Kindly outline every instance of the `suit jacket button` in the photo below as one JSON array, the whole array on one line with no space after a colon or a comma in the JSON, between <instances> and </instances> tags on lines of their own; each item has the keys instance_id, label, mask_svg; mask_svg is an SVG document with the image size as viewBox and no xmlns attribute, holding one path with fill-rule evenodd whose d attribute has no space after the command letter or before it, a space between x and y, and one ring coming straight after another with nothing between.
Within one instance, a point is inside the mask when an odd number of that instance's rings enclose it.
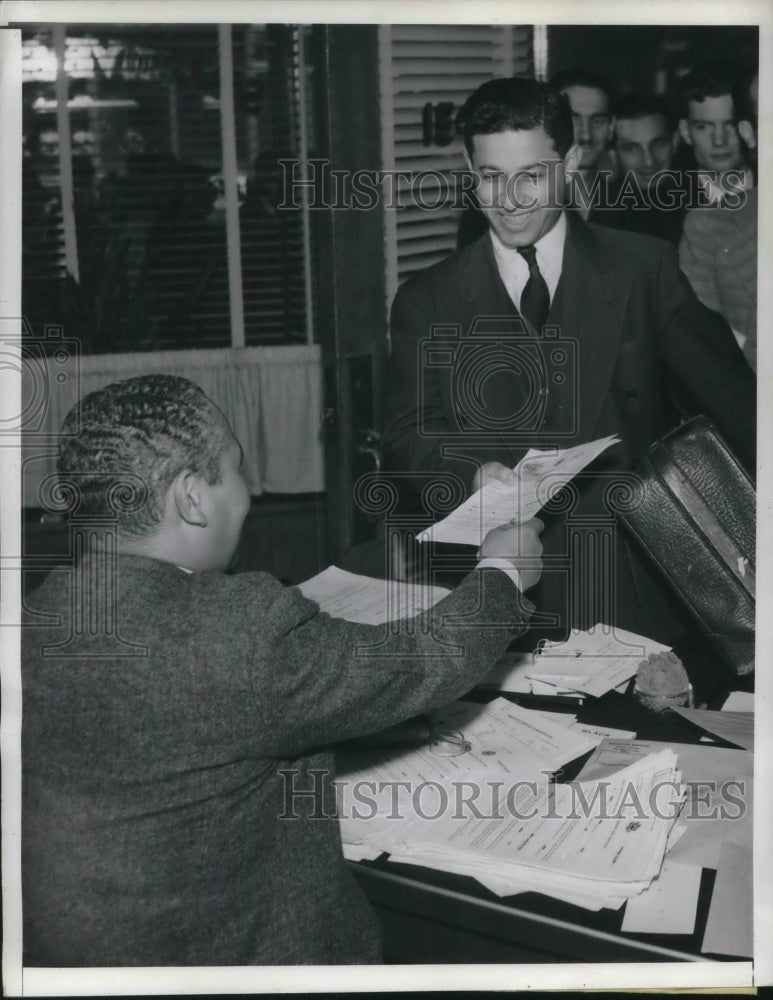
<instances>
[{"instance_id":1,"label":"suit jacket button","mask_svg":"<svg viewBox=\"0 0 773 1000\"><path fill-rule=\"evenodd\" d=\"M543 428L550 428L552 424L552 422L551 418L547 417L543 420Z\"/></svg>"},{"instance_id":2,"label":"suit jacket button","mask_svg":"<svg viewBox=\"0 0 773 1000\"><path fill-rule=\"evenodd\" d=\"M625 393L625 398L630 401L634 401L638 398L639 394L637 390L627 390Z\"/></svg>"}]
</instances>

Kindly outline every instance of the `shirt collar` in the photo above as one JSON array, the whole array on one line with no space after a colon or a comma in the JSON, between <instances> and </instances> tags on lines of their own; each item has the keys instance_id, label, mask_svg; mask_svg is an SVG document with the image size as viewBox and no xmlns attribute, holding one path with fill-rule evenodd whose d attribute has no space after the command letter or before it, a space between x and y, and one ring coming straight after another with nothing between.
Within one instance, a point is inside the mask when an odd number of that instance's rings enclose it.
<instances>
[{"instance_id":1,"label":"shirt collar","mask_svg":"<svg viewBox=\"0 0 773 1000\"><path fill-rule=\"evenodd\" d=\"M559 260L562 253L566 235L566 219L565 214L562 210L555 225L534 244L538 255L544 255L546 259L553 258L558 254ZM505 255L518 253L517 249L505 246L497 235L494 229L490 227L489 231L495 252Z\"/></svg>"},{"instance_id":2,"label":"shirt collar","mask_svg":"<svg viewBox=\"0 0 773 1000\"><path fill-rule=\"evenodd\" d=\"M538 265L543 274L547 279L548 274L558 277L561 272L563 252L566 237L567 225L565 212L562 210L555 225L543 236L535 244ZM495 254L504 260L516 258L526 264L517 249L506 247L499 238L491 226L489 230Z\"/></svg>"}]
</instances>

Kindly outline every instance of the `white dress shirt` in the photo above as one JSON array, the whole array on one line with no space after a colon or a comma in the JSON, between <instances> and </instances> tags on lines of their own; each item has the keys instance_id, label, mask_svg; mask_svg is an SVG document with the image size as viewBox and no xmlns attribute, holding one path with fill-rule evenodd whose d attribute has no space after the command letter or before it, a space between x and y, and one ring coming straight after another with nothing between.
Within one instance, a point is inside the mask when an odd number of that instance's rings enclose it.
<instances>
[{"instance_id":1,"label":"white dress shirt","mask_svg":"<svg viewBox=\"0 0 773 1000\"><path fill-rule=\"evenodd\" d=\"M566 234L566 217L562 211L555 225L535 244L537 264L547 285L552 303L561 274L563 253ZM493 229L489 229L499 273L513 303L520 311L520 298L529 276L529 271L527 263L517 250L506 247L497 236Z\"/></svg>"},{"instance_id":2,"label":"white dress shirt","mask_svg":"<svg viewBox=\"0 0 773 1000\"><path fill-rule=\"evenodd\" d=\"M522 580L519 572L508 559L497 557L482 557L476 565L476 569L495 568L504 572L518 589L523 592Z\"/></svg>"}]
</instances>

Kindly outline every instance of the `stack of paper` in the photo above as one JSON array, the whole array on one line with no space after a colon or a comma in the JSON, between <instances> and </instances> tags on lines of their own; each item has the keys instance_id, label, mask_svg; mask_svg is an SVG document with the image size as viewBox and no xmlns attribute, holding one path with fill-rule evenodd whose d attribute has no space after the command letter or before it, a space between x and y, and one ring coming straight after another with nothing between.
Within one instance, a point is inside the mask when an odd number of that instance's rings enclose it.
<instances>
[{"instance_id":1,"label":"stack of paper","mask_svg":"<svg viewBox=\"0 0 773 1000\"><path fill-rule=\"evenodd\" d=\"M472 875L500 896L534 890L592 908L615 906L647 887L659 870L672 824L647 811L653 781L676 781L674 753L655 755L609 781L582 786L549 784L552 773L598 744L604 736L576 729L574 717L555 719L551 713L535 712L498 699L486 705L457 702L437 713L438 727L463 739L469 748L455 756L444 756L447 746L356 752L339 763L338 793L342 840L348 858L372 857L379 850L390 852L391 859Z\"/></svg>"},{"instance_id":2,"label":"stack of paper","mask_svg":"<svg viewBox=\"0 0 773 1000\"><path fill-rule=\"evenodd\" d=\"M653 808L653 788L667 782L672 791L680 788L675 753L667 750L643 759L609 779L582 784L522 786L497 815L461 816L446 812L433 819L417 816L401 831L396 832L388 848L391 861L418 864L473 876L500 895L532 890L591 909L615 908L646 890L660 871L677 811Z\"/></svg>"},{"instance_id":3,"label":"stack of paper","mask_svg":"<svg viewBox=\"0 0 773 1000\"><path fill-rule=\"evenodd\" d=\"M657 933L693 933L702 867L718 869L702 949L707 952L745 957L752 955L752 908L753 754L746 751L694 744L677 744L673 748L677 755L685 791L682 807L671 837L661 873L650 889L627 906L622 928L626 931ZM602 743L581 771L579 779L596 780L619 775L624 768L670 746L659 742L609 740Z\"/></svg>"},{"instance_id":4,"label":"stack of paper","mask_svg":"<svg viewBox=\"0 0 773 1000\"><path fill-rule=\"evenodd\" d=\"M373 578L350 573L335 566L330 566L320 574L300 584L299 588L306 597L318 603L321 609L333 616L362 624L377 625L389 621L411 618L433 606L451 592L445 588L404 583Z\"/></svg>"},{"instance_id":5,"label":"stack of paper","mask_svg":"<svg viewBox=\"0 0 773 1000\"><path fill-rule=\"evenodd\" d=\"M447 755L454 745L443 742L416 747L349 750L338 758L336 783L343 845L369 845L383 851L391 840L397 824L403 824L418 811L432 809L432 795L445 796L449 805L457 798L473 797L484 812L512 782L542 779L599 745L600 738L573 730L541 713L522 708L503 699L496 699L486 705L457 701L432 714L438 731L460 735L468 749L451 756Z\"/></svg>"},{"instance_id":6,"label":"stack of paper","mask_svg":"<svg viewBox=\"0 0 773 1000\"><path fill-rule=\"evenodd\" d=\"M696 744L670 744L653 741L605 739L582 768L577 780L586 781L611 777L634 762L668 747L675 750L686 787L685 808L680 812L679 823L684 827L684 834L670 853L670 860L716 869L722 844L727 839L741 840L750 839L752 830L753 754L746 751Z\"/></svg>"},{"instance_id":7,"label":"stack of paper","mask_svg":"<svg viewBox=\"0 0 773 1000\"><path fill-rule=\"evenodd\" d=\"M427 529L418 536L419 540L474 545L478 547L491 529L514 520L521 523L533 517L560 489L611 445L620 442L616 436L608 437L568 449L557 449L547 452L531 450L513 470L519 478L515 485L509 486L499 481L490 481L446 518Z\"/></svg>"},{"instance_id":8,"label":"stack of paper","mask_svg":"<svg viewBox=\"0 0 773 1000\"><path fill-rule=\"evenodd\" d=\"M599 696L614 688L622 690L636 673L639 665L651 653L667 651L668 647L640 635L599 623L587 631L573 630L568 639L560 643L544 643L535 654L505 655L486 677L484 683L495 686L500 690L512 692L559 695L563 694Z\"/></svg>"}]
</instances>

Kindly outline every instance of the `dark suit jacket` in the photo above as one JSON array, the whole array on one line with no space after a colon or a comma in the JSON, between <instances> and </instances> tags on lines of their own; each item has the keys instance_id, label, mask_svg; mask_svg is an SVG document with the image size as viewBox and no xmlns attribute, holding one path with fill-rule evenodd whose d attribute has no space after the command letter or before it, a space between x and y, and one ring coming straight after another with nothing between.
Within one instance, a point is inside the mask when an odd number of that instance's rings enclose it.
<instances>
[{"instance_id":1,"label":"dark suit jacket","mask_svg":"<svg viewBox=\"0 0 773 1000\"><path fill-rule=\"evenodd\" d=\"M679 420L674 400L683 414L707 413L746 465L753 466L755 450L755 382L725 320L699 302L679 269L674 246L650 237L595 227L569 214L561 276L542 339L526 332L499 276L488 234L408 281L399 290L392 308L392 344L386 391L384 447L388 470L419 489L440 472L456 475L468 490L477 462L496 460L513 467L528 447L567 447L613 433L622 439L573 484L580 490L571 517L610 518L610 496L625 487L625 478L650 445ZM538 609L558 613L562 630L570 623L589 626L597 613L670 642L677 625L652 573L615 533L614 578L602 583L590 564L585 583L566 584L570 540L565 536L567 516L552 521L546 534L546 571L535 599ZM601 586L613 594L613 608L607 598L590 593Z\"/></svg>"},{"instance_id":2,"label":"dark suit jacket","mask_svg":"<svg viewBox=\"0 0 773 1000\"><path fill-rule=\"evenodd\" d=\"M330 964L375 962L380 958L378 922L342 858L339 825L332 806L333 743L380 729L464 694L495 662L513 635L523 629L533 607L496 568L474 573L421 620L393 628L358 625L323 614L294 587L285 588L268 574L185 573L173 565L130 555L102 565L99 552L75 571L55 571L30 597L22 644L23 712L23 901L25 964L51 966ZM73 621L72 586L78 580L94 584L78 596L82 621ZM115 599L96 582L108 572L118 589Z\"/></svg>"}]
</instances>

